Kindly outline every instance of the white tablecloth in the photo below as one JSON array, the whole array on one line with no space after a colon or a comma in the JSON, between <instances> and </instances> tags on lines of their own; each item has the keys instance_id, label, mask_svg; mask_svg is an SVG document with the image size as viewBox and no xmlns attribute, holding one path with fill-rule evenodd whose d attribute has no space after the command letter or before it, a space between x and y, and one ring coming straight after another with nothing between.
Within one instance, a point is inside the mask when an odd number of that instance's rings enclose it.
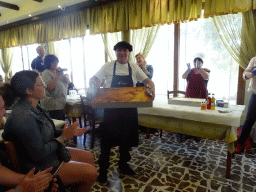
<instances>
[{"instance_id":1,"label":"white tablecloth","mask_svg":"<svg viewBox=\"0 0 256 192\"><path fill-rule=\"evenodd\" d=\"M229 106L229 108L222 108L216 107L216 110L203 110L199 107L186 106L178 105L173 105L165 103L154 102L152 108L139 108L138 110L139 124L143 126L160 129L180 133L212 139L218 139L224 137L228 145L228 150L232 153L234 150L233 142L237 139L237 135L236 130L240 123L240 119L242 114L245 107L244 105ZM221 110L232 111L229 113L221 113L217 110Z\"/></svg>"}]
</instances>

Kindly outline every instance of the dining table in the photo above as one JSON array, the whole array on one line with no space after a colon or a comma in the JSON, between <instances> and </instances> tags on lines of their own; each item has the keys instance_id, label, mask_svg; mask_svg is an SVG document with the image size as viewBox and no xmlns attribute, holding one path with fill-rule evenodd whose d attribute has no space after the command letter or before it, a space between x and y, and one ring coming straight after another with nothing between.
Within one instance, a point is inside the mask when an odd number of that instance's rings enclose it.
<instances>
[{"instance_id":1,"label":"dining table","mask_svg":"<svg viewBox=\"0 0 256 192\"><path fill-rule=\"evenodd\" d=\"M245 105L231 105L227 108L218 107L214 110L201 110L201 107L190 106L182 105L177 105L154 101L153 103L153 107L149 108L138 108L138 115L139 125L147 127L154 128L177 133L185 134L198 137L216 140L219 139L224 138L227 145L227 156L226 177L230 179L231 163L231 157L235 150L234 143L237 139L237 129L240 125L241 117L245 108Z\"/></svg>"}]
</instances>

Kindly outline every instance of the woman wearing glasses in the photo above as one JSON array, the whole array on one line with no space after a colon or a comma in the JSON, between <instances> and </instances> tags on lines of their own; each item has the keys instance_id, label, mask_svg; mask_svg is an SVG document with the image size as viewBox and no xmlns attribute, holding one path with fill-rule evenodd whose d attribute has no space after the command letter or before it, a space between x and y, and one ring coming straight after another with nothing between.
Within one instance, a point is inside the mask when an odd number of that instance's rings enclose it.
<instances>
[{"instance_id":1,"label":"woman wearing glasses","mask_svg":"<svg viewBox=\"0 0 256 192\"><path fill-rule=\"evenodd\" d=\"M17 152L21 166L21 172L25 174L34 167L37 172L53 166L53 173L57 170L61 163L57 153L59 149L63 146L64 142L74 136L80 136L88 129L84 128L77 128L79 123L74 123L69 126L65 125L64 130L56 129L48 112L42 108L38 102L45 97L45 92L46 86L38 73L34 71L20 71L13 76L10 84L5 84L3 97L7 106L12 105L16 101L15 105L12 107L12 111L5 124L3 136L5 140L13 142ZM96 179L97 175L97 171L94 165L94 158L93 154L87 151L72 148L68 148L72 159L67 163L63 163L58 173L65 186L70 185L74 191L88 191Z\"/></svg>"}]
</instances>

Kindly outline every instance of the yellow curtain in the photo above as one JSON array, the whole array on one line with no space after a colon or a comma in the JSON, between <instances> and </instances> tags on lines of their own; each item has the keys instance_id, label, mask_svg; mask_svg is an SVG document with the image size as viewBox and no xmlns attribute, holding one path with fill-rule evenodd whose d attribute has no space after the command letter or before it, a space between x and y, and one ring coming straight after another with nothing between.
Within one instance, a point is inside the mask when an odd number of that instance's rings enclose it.
<instances>
[{"instance_id":1,"label":"yellow curtain","mask_svg":"<svg viewBox=\"0 0 256 192\"><path fill-rule=\"evenodd\" d=\"M5 76L5 82L8 82L9 76L9 74L12 70L12 65L13 53L13 49L11 48L4 48L6 49L1 49L1 55L0 62L3 72L4 70Z\"/></svg>"},{"instance_id":2,"label":"yellow curtain","mask_svg":"<svg viewBox=\"0 0 256 192\"><path fill-rule=\"evenodd\" d=\"M86 32L87 25L89 24L89 10L79 11L75 13L72 13L47 20L33 23L26 25L20 26L6 30L0 32L0 49L3 48L12 47L31 44L36 43L43 43L68 38L76 37L85 36Z\"/></svg>"},{"instance_id":3,"label":"yellow curtain","mask_svg":"<svg viewBox=\"0 0 256 192\"><path fill-rule=\"evenodd\" d=\"M205 0L204 15L205 18L211 17L214 15L222 15L232 13L243 12L254 9L256 8L256 1L254 0Z\"/></svg>"},{"instance_id":4,"label":"yellow curtain","mask_svg":"<svg viewBox=\"0 0 256 192\"><path fill-rule=\"evenodd\" d=\"M240 57L240 53L241 49L245 49L242 51L246 51L245 47L241 48L241 35L242 17L242 13L237 13L239 14L230 14L219 16L213 16L212 18L216 29L224 45L230 54L237 63L243 63L248 59Z\"/></svg>"},{"instance_id":5,"label":"yellow curtain","mask_svg":"<svg viewBox=\"0 0 256 192\"><path fill-rule=\"evenodd\" d=\"M249 62L253 56L254 58L256 54L256 32L255 34L256 28L256 10L252 10L242 13L243 18L242 21L241 41L241 45L240 56L243 62L239 63L242 68L245 69L249 63Z\"/></svg>"},{"instance_id":6,"label":"yellow curtain","mask_svg":"<svg viewBox=\"0 0 256 192\"><path fill-rule=\"evenodd\" d=\"M132 63L136 63L136 60L135 55L139 53L140 53L146 58L150 51L154 43L157 36L158 32L160 28L160 25L156 25L156 26L144 28L144 27L141 29L131 30L131 39L130 41L133 47L133 52L131 52L130 56L130 60Z\"/></svg>"},{"instance_id":7,"label":"yellow curtain","mask_svg":"<svg viewBox=\"0 0 256 192\"><path fill-rule=\"evenodd\" d=\"M250 10L245 12L237 14L231 14L220 16L214 16L213 19L215 26L224 45L230 54L237 63L244 69L246 68L250 61L252 57L255 57L256 53L256 10Z\"/></svg>"},{"instance_id":8,"label":"yellow curtain","mask_svg":"<svg viewBox=\"0 0 256 192\"><path fill-rule=\"evenodd\" d=\"M113 49L116 43L119 43L117 42L121 41L121 32L116 32L114 33L108 33L102 34L102 38L104 43L105 49L107 53L109 58L110 58L110 61L116 60L116 58L115 51Z\"/></svg>"},{"instance_id":9,"label":"yellow curtain","mask_svg":"<svg viewBox=\"0 0 256 192\"><path fill-rule=\"evenodd\" d=\"M202 0L141 0L122 0L108 5L98 6L90 9L90 30L91 34L94 34L112 32L123 31L131 29L137 29L139 28L153 26L157 24L167 24L182 22L188 20L195 20L201 17L202 5Z\"/></svg>"},{"instance_id":10,"label":"yellow curtain","mask_svg":"<svg viewBox=\"0 0 256 192\"><path fill-rule=\"evenodd\" d=\"M60 47L60 42L58 41L52 41L47 43L48 50L48 54L52 54L58 57L59 59L60 53L59 51Z\"/></svg>"}]
</instances>

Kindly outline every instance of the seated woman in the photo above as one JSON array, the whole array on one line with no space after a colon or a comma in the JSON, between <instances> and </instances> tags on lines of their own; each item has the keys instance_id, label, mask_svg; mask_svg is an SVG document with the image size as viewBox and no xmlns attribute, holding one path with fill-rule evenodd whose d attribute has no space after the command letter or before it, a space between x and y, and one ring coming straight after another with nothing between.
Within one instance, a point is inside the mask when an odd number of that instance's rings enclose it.
<instances>
[{"instance_id":1,"label":"seated woman","mask_svg":"<svg viewBox=\"0 0 256 192\"><path fill-rule=\"evenodd\" d=\"M0 162L0 191L3 191L14 192L18 190L20 192L37 192L42 191L48 188L49 184L52 179L52 175L50 172L52 171L52 167L38 173L34 175L35 168L34 170L34 168L29 171L26 175L24 174L17 173L11 170L4 166L4 163L7 167L8 161L3 152L5 151L3 147L1 146L5 146L2 142L1 144L0 151L1 151ZM6 112L5 108L5 104L3 99L2 96L2 92L0 89L0 121L2 120ZM52 188L52 190L56 190L57 188L56 184L55 183L55 187ZM9 190L8 190L9 188L14 188ZM3 150L2 152L1 150L2 148Z\"/></svg>"},{"instance_id":2,"label":"seated woman","mask_svg":"<svg viewBox=\"0 0 256 192\"><path fill-rule=\"evenodd\" d=\"M194 67L195 68L191 69L190 64L187 64L188 69L186 70L182 76L182 78L187 80L187 83L186 92L185 96L191 98L207 98L207 82L208 84L210 70L205 68L202 68L203 62L203 61L200 57L196 57L194 60Z\"/></svg>"},{"instance_id":3,"label":"seated woman","mask_svg":"<svg viewBox=\"0 0 256 192\"><path fill-rule=\"evenodd\" d=\"M59 60L58 59L55 55L47 55L45 58L44 63L45 69L42 74L42 78L47 87L45 93L46 91L46 97L41 100L41 104L44 109L48 110L49 113L52 119L65 120L65 114L64 109L65 107L68 88L68 84L70 83L68 76L64 74L60 67L58 67Z\"/></svg>"},{"instance_id":4,"label":"seated woman","mask_svg":"<svg viewBox=\"0 0 256 192\"><path fill-rule=\"evenodd\" d=\"M12 113L8 118L4 128L3 138L13 142L20 160L21 168L22 173L26 173L34 167L36 171L44 170L49 167L53 167L53 173L58 168L61 163L57 155L57 150L61 148L65 141L74 136L82 135L88 129L78 129L78 123L76 122L69 126L65 125L64 130L57 130L54 125L47 111L39 106L38 101L45 97L45 92L46 86L37 72L33 71L20 71L13 76L11 83L4 86L5 90L4 97L6 101L7 105L11 105L17 97L19 99L12 109ZM89 190L95 181L97 176L97 171L94 165L94 157L92 153L82 150L72 148L68 148L71 155L71 161L67 163L63 163L58 173L58 174L65 186L69 185L77 191L85 192Z\"/></svg>"}]
</instances>

